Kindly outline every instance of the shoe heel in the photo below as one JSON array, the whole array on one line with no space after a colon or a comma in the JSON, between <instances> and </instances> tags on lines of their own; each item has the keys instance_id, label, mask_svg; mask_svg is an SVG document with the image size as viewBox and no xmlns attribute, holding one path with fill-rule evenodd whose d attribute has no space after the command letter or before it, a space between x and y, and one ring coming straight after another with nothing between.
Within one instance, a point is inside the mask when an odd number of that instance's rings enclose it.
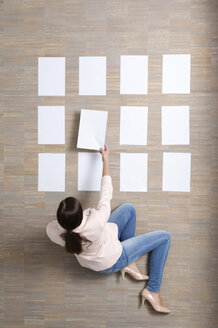
<instances>
[{"instance_id":1,"label":"shoe heel","mask_svg":"<svg viewBox=\"0 0 218 328\"><path fill-rule=\"evenodd\" d=\"M141 307L144 303L145 304L146 299L141 293Z\"/></svg>"},{"instance_id":2,"label":"shoe heel","mask_svg":"<svg viewBox=\"0 0 218 328\"><path fill-rule=\"evenodd\" d=\"M125 271L122 269L121 271L122 279L125 280Z\"/></svg>"}]
</instances>

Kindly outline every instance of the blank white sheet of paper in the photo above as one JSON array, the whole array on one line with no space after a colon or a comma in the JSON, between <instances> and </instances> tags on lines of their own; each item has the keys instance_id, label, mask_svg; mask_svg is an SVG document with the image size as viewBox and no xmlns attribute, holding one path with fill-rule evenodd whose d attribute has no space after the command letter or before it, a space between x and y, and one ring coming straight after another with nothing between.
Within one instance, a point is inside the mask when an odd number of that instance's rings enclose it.
<instances>
[{"instance_id":1,"label":"blank white sheet of paper","mask_svg":"<svg viewBox=\"0 0 218 328\"><path fill-rule=\"evenodd\" d=\"M171 93L173 94L178 93L178 94L182 93L186 94L190 93L190 83L191 61L191 55L187 54L170 54L168 55L163 55L162 70L162 92L166 94L170 94Z\"/></svg>"},{"instance_id":2,"label":"blank white sheet of paper","mask_svg":"<svg viewBox=\"0 0 218 328\"><path fill-rule=\"evenodd\" d=\"M120 58L120 94L147 94L148 86L148 56L138 55L121 55Z\"/></svg>"},{"instance_id":3,"label":"blank white sheet of paper","mask_svg":"<svg viewBox=\"0 0 218 328\"><path fill-rule=\"evenodd\" d=\"M79 152L78 155L78 190L83 191L99 191L101 187L101 183L102 173L103 168L102 155L99 153Z\"/></svg>"},{"instance_id":4,"label":"blank white sheet of paper","mask_svg":"<svg viewBox=\"0 0 218 328\"><path fill-rule=\"evenodd\" d=\"M121 153L120 156L120 191L139 192L147 192L147 170L148 154L146 153Z\"/></svg>"},{"instance_id":5,"label":"blank white sheet of paper","mask_svg":"<svg viewBox=\"0 0 218 328\"><path fill-rule=\"evenodd\" d=\"M162 190L165 191L186 192L190 192L191 167L191 154L189 153L170 153L166 152L168 153L163 153L163 169L162 186Z\"/></svg>"},{"instance_id":6,"label":"blank white sheet of paper","mask_svg":"<svg viewBox=\"0 0 218 328\"><path fill-rule=\"evenodd\" d=\"M165 145L184 145L189 144L189 106L162 106L162 144Z\"/></svg>"},{"instance_id":7,"label":"blank white sheet of paper","mask_svg":"<svg viewBox=\"0 0 218 328\"><path fill-rule=\"evenodd\" d=\"M38 95L41 96L65 96L65 57L39 57L38 60Z\"/></svg>"},{"instance_id":8,"label":"blank white sheet of paper","mask_svg":"<svg viewBox=\"0 0 218 328\"><path fill-rule=\"evenodd\" d=\"M38 106L38 144L65 144L65 107L63 106Z\"/></svg>"},{"instance_id":9,"label":"blank white sheet of paper","mask_svg":"<svg viewBox=\"0 0 218 328\"><path fill-rule=\"evenodd\" d=\"M95 150L99 150L100 148L104 148L105 139L107 122L108 112L106 111L95 110L81 109L79 129L77 143L77 148L90 149Z\"/></svg>"},{"instance_id":10,"label":"blank white sheet of paper","mask_svg":"<svg viewBox=\"0 0 218 328\"><path fill-rule=\"evenodd\" d=\"M65 190L65 154L63 153L39 153L38 156L38 191L64 192Z\"/></svg>"},{"instance_id":11,"label":"blank white sheet of paper","mask_svg":"<svg viewBox=\"0 0 218 328\"><path fill-rule=\"evenodd\" d=\"M91 56L93 57L85 56L80 56L79 59L79 95L106 95L106 56Z\"/></svg>"},{"instance_id":12,"label":"blank white sheet of paper","mask_svg":"<svg viewBox=\"0 0 218 328\"><path fill-rule=\"evenodd\" d=\"M133 145L147 145L147 135L148 109L147 107L139 106L121 106L120 111L120 144Z\"/></svg>"}]
</instances>

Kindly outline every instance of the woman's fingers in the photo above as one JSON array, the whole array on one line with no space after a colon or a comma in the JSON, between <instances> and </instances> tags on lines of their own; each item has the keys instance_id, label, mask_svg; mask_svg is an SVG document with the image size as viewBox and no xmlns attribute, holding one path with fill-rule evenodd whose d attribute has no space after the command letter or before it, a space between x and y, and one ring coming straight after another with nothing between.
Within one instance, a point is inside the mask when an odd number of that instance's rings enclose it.
<instances>
[{"instance_id":1,"label":"woman's fingers","mask_svg":"<svg viewBox=\"0 0 218 328\"><path fill-rule=\"evenodd\" d=\"M108 146L105 144L104 147L104 149L102 148L99 149L99 151L102 155L104 152L108 152L109 150Z\"/></svg>"}]
</instances>

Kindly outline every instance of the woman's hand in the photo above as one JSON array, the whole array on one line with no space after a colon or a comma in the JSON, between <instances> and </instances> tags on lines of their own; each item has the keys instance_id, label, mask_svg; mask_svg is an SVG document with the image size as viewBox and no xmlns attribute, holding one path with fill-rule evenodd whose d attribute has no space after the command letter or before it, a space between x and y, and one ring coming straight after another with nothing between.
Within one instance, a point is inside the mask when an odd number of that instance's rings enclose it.
<instances>
[{"instance_id":1,"label":"woman's hand","mask_svg":"<svg viewBox=\"0 0 218 328\"><path fill-rule=\"evenodd\" d=\"M104 148L105 149L101 148L100 149L99 151L102 155L102 161L104 162L108 162L109 158L109 149L107 145L105 143Z\"/></svg>"}]
</instances>

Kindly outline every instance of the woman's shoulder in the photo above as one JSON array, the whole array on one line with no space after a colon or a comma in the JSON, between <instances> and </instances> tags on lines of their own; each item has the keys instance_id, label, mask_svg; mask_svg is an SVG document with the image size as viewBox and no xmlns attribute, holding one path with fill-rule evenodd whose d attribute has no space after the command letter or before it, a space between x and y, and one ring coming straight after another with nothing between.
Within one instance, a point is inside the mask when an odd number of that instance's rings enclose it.
<instances>
[{"instance_id":1,"label":"woman's shoulder","mask_svg":"<svg viewBox=\"0 0 218 328\"><path fill-rule=\"evenodd\" d=\"M46 226L46 231L51 229L55 227L57 222L57 220L53 220L49 222Z\"/></svg>"},{"instance_id":2,"label":"woman's shoulder","mask_svg":"<svg viewBox=\"0 0 218 328\"><path fill-rule=\"evenodd\" d=\"M65 232L65 229L61 227L57 220L56 219L51 221L46 225L46 233L49 235L53 234L58 235L61 233Z\"/></svg>"},{"instance_id":3,"label":"woman's shoulder","mask_svg":"<svg viewBox=\"0 0 218 328\"><path fill-rule=\"evenodd\" d=\"M53 220L47 224L46 227L46 233L49 238L54 242L62 246L64 246L64 243L61 237L60 236L65 230L60 226L57 220Z\"/></svg>"}]
</instances>

